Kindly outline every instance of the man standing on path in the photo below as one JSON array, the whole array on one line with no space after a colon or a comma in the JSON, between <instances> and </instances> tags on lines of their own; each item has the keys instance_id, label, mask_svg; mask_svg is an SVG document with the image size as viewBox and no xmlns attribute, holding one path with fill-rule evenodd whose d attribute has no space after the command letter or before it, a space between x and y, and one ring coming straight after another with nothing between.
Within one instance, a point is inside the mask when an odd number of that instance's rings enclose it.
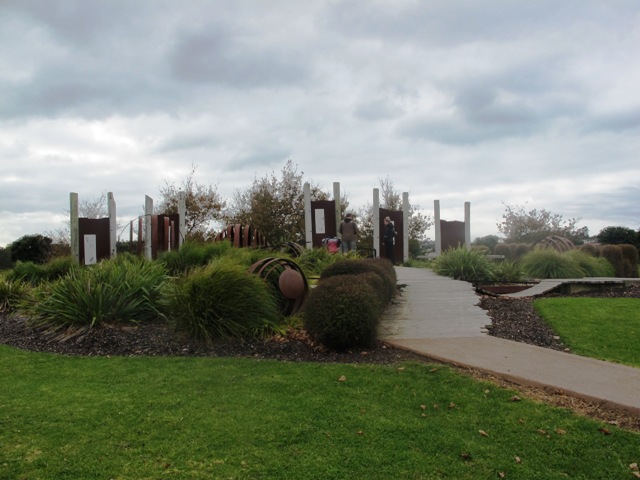
<instances>
[{"instance_id":1,"label":"man standing on path","mask_svg":"<svg viewBox=\"0 0 640 480\"><path fill-rule=\"evenodd\" d=\"M352 214L347 214L344 219L340 224L339 231L342 237L342 254L346 253L349 251L355 251L358 232L357 226L353 218Z\"/></svg>"},{"instance_id":2,"label":"man standing on path","mask_svg":"<svg viewBox=\"0 0 640 480\"><path fill-rule=\"evenodd\" d=\"M394 249L396 231L393 222L391 222L390 217L386 216L384 220L383 243L384 241L385 251L386 256L395 266Z\"/></svg>"}]
</instances>

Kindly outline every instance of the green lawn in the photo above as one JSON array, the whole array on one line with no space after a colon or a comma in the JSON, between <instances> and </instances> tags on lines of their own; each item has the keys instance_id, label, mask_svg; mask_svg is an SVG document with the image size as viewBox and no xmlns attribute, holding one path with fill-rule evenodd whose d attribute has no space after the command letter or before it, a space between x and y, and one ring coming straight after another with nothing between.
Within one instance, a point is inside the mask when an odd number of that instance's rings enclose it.
<instances>
[{"instance_id":1,"label":"green lawn","mask_svg":"<svg viewBox=\"0 0 640 480\"><path fill-rule=\"evenodd\" d=\"M401 367L277 362L244 359L182 358L83 358L31 353L0 345L0 479L117 479L496 479L503 473L507 479L633 479L629 465L640 460L640 435L579 417L568 411L529 401L512 401L513 392L473 380L441 365L408 363Z\"/></svg>"},{"instance_id":2,"label":"green lawn","mask_svg":"<svg viewBox=\"0 0 640 480\"><path fill-rule=\"evenodd\" d=\"M564 343L570 347L573 353L609 361L640 367L640 299L632 298L553 298L536 300L534 304L541 316L553 327Z\"/></svg>"}]
</instances>

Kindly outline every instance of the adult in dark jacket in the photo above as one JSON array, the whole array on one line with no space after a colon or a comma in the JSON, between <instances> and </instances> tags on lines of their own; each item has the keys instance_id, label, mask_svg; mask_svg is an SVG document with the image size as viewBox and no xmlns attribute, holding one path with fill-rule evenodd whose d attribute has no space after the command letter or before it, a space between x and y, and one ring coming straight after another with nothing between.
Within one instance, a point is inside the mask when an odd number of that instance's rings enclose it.
<instances>
[{"instance_id":1,"label":"adult in dark jacket","mask_svg":"<svg viewBox=\"0 0 640 480\"><path fill-rule=\"evenodd\" d=\"M394 251L395 237L397 232L393 223L387 215L384 220L383 243L384 243L386 256L393 264L395 264Z\"/></svg>"},{"instance_id":2,"label":"adult in dark jacket","mask_svg":"<svg viewBox=\"0 0 640 480\"><path fill-rule=\"evenodd\" d=\"M358 232L357 226L351 214L347 214L344 219L340 224L339 229L342 239L342 253L346 253L349 251L356 251L356 244Z\"/></svg>"}]
</instances>

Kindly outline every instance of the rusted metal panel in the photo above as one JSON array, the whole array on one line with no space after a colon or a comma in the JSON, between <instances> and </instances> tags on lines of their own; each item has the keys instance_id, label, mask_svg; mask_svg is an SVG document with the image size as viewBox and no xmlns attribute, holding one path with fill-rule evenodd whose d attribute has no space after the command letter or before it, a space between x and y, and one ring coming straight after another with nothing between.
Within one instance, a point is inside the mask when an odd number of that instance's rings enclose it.
<instances>
[{"instance_id":1,"label":"rusted metal panel","mask_svg":"<svg viewBox=\"0 0 640 480\"><path fill-rule=\"evenodd\" d=\"M444 252L448 249L455 249L465 245L465 223L461 221L449 221L441 220L441 244L442 252Z\"/></svg>"},{"instance_id":2,"label":"rusted metal panel","mask_svg":"<svg viewBox=\"0 0 640 480\"><path fill-rule=\"evenodd\" d=\"M335 208L335 200L318 200L311 202L312 234L312 245L314 248L318 248L322 247L322 240L326 238L332 238L337 236L337 232Z\"/></svg>"},{"instance_id":3,"label":"rusted metal panel","mask_svg":"<svg viewBox=\"0 0 640 480\"><path fill-rule=\"evenodd\" d=\"M110 231L109 218L94 219L84 218L78 218L79 236L79 255L80 263L84 265L85 252L84 251L84 235L96 235L96 260L98 261L110 258Z\"/></svg>"}]
</instances>

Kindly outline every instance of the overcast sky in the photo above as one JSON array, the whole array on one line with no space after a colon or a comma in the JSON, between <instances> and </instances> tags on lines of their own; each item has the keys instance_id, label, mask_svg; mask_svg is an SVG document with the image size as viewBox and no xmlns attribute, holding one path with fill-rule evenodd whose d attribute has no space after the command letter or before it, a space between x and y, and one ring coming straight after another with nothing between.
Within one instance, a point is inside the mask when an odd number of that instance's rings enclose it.
<instances>
[{"instance_id":1,"label":"overcast sky","mask_svg":"<svg viewBox=\"0 0 640 480\"><path fill-rule=\"evenodd\" d=\"M289 158L306 179L329 190L339 181L354 211L372 201L372 190L388 175L399 192L409 192L411 202L433 216L433 201L440 200L442 219L464 220L464 201L471 202L471 238L495 234L506 204L547 209L566 218L580 217L593 235L608 225L640 228L640 4L637 0L443 1L419 0L360 1L240 0L76 0L0 0L0 247L24 235L56 230L67 218L70 192L78 192L81 201L97 198L102 192L114 192L120 223L140 215L146 194L157 200L164 182L180 184L195 164L198 183L217 185L222 196L230 199L235 190L248 188L254 178L280 171Z\"/></svg>"}]
</instances>

